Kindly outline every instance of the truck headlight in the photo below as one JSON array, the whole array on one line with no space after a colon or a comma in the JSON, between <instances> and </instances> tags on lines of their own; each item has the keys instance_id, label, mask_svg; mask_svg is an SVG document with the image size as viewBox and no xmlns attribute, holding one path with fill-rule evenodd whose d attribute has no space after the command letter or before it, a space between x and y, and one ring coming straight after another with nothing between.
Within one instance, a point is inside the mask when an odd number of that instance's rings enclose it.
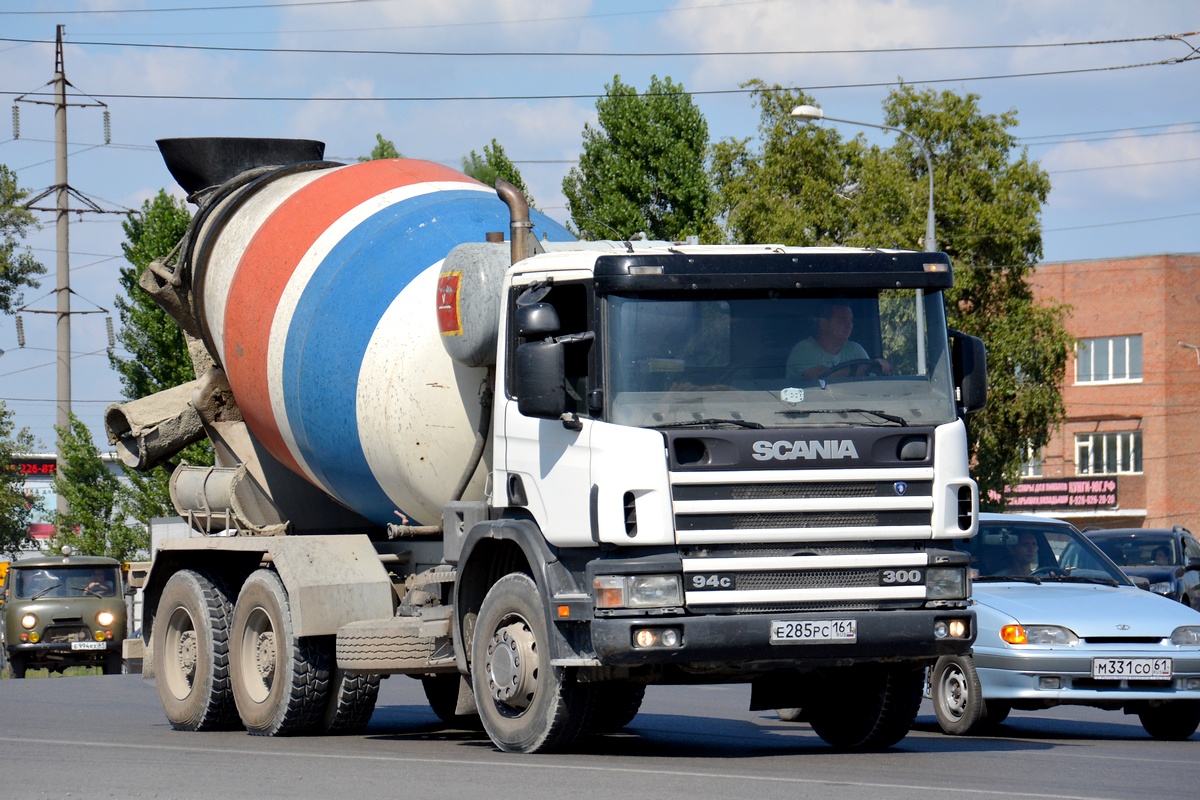
<instances>
[{"instance_id":1,"label":"truck headlight","mask_svg":"<svg viewBox=\"0 0 1200 800\"><path fill-rule=\"evenodd\" d=\"M38 625L38 619L36 615L32 613L27 613L21 617L21 624L24 629L32 629Z\"/></svg>"},{"instance_id":2,"label":"truck headlight","mask_svg":"<svg viewBox=\"0 0 1200 800\"><path fill-rule=\"evenodd\" d=\"M678 575L630 575L628 576L597 576L593 582L596 606L600 609L635 608L657 608L682 606L682 578Z\"/></svg>"},{"instance_id":3,"label":"truck headlight","mask_svg":"<svg viewBox=\"0 0 1200 800\"><path fill-rule=\"evenodd\" d=\"M927 599L965 599L968 593L965 569L961 568L929 568L926 572Z\"/></svg>"},{"instance_id":4,"label":"truck headlight","mask_svg":"<svg viewBox=\"0 0 1200 800\"><path fill-rule=\"evenodd\" d=\"M108 611L102 611L97 614L96 619L98 624L103 627L107 627L111 626L115 618L112 612Z\"/></svg>"}]
</instances>

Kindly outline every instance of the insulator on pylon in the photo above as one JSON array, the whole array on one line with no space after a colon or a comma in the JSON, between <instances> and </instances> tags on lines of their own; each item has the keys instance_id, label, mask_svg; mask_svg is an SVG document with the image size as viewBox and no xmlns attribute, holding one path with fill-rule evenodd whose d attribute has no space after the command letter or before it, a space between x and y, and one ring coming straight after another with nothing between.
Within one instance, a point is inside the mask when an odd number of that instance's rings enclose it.
<instances>
[{"instance_id":1,"label":"insulator on pylon","mask_svg":"<svg viewBox=\"0 0 1200 800\"><path fill-rule=\"evenodd\" d=\"M107 332L108 344L109 349L115 348L115 338L113 326L113 322L111 316L106 316L105 319Z\"/></svg>"},{"instance_id":2,"label":"insulator on pylon","mask_svg":"<svg viewBox=\"0 0 1200 800\"><path fill-rule=\"evenodd\" d=\"M13 128L13 136L14 140L19 139L20 133L20 121L19 106L15 102L12 108Z\"/></svg>"},{"instance_id":3,"label":"insulator on pylon","mask_svg":"<svg viewBox=\"0 0 1200 800\"><path fill-rule=\"evenodd\" d=\"M25 346L25 342L23 326L23 320L21 316L17 314L16 318L16 322L18 345L19 347L24 348Z\"/></svg>"},{"instance_id":4,"label":"insulator on pylon","mask_svg":"<svg viewBox=\"0 0 1200 800\"><path fill-rule=\"evenodd\" d=\"M111 130L110 113L108 109L105 109L103 113L104 137L104 141L106 145L111 144Z\"/></svg>"}]
</instances>

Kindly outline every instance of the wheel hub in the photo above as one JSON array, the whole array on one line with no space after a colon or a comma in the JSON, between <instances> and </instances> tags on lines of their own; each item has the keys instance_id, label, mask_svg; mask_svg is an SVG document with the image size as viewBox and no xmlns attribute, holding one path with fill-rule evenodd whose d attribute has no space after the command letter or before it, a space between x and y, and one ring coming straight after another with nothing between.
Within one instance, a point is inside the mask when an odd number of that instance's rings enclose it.
<instances>
[{"instance_id":1,"label":"wheel hub","mask_svg":"<svg viewBox=\"0 0 1200 800\"><path fill-rule=\"evenodd\" d=\"M265 684L270 685L276 666L276 651L274 634L268 631L259 633L256 640L255 665L259 675Z\"/></svg>"},{"instance_id":2,"label":"wheel hub","mask_svg":"<svg viewBox=\"0 0 1200 800\"><path fill-rule=\"evenodd\" d=\"M945 710L954 717L962 717L966 712L968 690L966 685L965 676L956 671L948 671L943 680L942 702Z\"/></svg>"},{"instance_id":3,"label":"wheel hub","mask_svg":"<svg viewBox=\"0 0 1200 800\"><path fill-rule=\"evenodd\" d=\"M537 643L530 629L522 622L516 622L497 629L488 647L485 668L490 692L495 700L516 709L524 709L529 706L536 691L538 667Z\"/></svg>"},{"instance_id":4,"label":"wheel hub","mask_svg":"<svg viewBox=\"0 0 1200 800\"><path fill-rule=\"evenodd\" d=\"M189 630L181 633L177 646L177 663L180 672L189 684L194 680L197 663L197 637L195 631Z\"/></svg>"}]
</instances>

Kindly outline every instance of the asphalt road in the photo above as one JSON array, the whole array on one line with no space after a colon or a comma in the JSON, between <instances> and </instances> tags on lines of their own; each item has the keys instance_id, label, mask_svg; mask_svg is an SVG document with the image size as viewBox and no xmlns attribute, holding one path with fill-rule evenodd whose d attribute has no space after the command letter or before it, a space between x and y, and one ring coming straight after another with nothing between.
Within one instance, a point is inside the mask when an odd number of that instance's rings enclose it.
<instances>
[{"instance_id":1,"label":"asphalt road","mask_svg":"<svg viewBox=\"0 0 1200 800\"><path fill-rule=\"evenodd\" d=\"M640 714L624 733L588 739L573 754L516 756L499 753L482 733L444 728L426 705L419 682L399 676L383 681L378 707L365 734L339 737L261 738L240 732L184 733L172 730L163 716L153 683L135 675L0 680L0 798L329 798L333 800L479 798L511 800L538 798L663 798L761 800L768 798L887 798L933 800L944 798L1174 798L1194 796L1200 780L1200 733L1184 743L1151 741L1134 717L1083 708L1014 714L995 736L962 738L941 735L927 703L913 732L893 750L850 755L832 751L804 724L783 723L769 713L748 712L748 687L651 687Z\"/></svg>"}]
</instances>

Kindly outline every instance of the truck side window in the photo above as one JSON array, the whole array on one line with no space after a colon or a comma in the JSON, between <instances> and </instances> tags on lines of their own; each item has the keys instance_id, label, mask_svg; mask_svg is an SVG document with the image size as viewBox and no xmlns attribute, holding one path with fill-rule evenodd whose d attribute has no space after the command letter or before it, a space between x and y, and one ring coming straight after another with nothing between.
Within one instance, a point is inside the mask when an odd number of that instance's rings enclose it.
<instances>
[{"instance_id":1,"label":"truck side window","mask_svg":"<svg viewBox=\"0 0 1200 800\"><path fill-rule=\"evenodd\" d=\"M592 298L589 282L555 282L541 301L553 305L559 317L560 329L557 336L594 330L591 318ZM589 379L592 345L592 341L567 344L565 351L565 366L567 397L567 411L588 417L587 394L592 385ZM522 341L514 341L513 348L518 344Z\"/></svg>"}]
</instances>

